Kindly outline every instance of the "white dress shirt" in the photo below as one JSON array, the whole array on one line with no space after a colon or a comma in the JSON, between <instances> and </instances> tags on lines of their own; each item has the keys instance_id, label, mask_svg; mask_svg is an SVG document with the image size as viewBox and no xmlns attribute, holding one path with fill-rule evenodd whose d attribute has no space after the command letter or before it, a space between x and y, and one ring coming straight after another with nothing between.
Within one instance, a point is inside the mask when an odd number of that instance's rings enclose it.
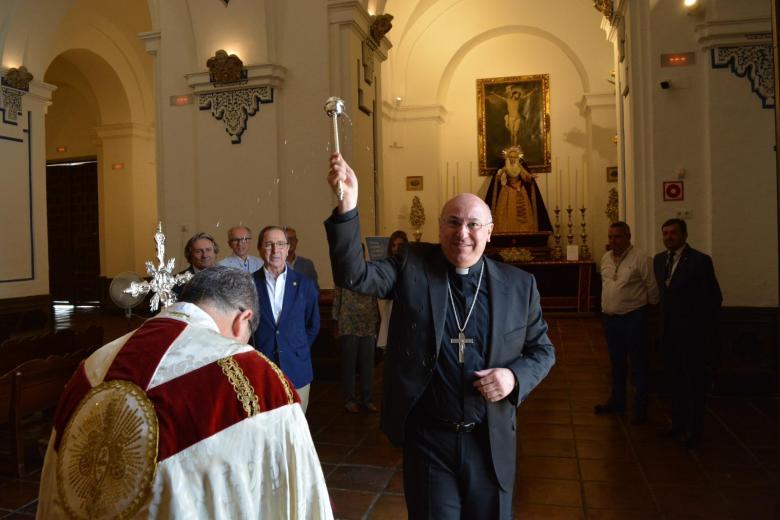
<instances>
[{"instance_id":1,"label":"white dress shirt","mask_svg":"<svg viewBox=\"0 0 780 520\"><path fill-rule=\"evenodd\" d=\"M278 324L280 315L282 311L285 289L287 270L287 266L285 269L276 279L274 276L267 268L263 267L266 283L266 290L267 290L274 320Z\"/></svg>"},{"instance_id":2,"label":"white dress shirt","mask_svg":"<svg viewBox=\"0 0 780 520\"><path fill-rule=\"evenodd\" d=\"M238 256L234 254L225 258L219 262L219 265L240 269L251 274L263 267L263 261L259 257L248 255L245 261Z\"/></svg>"},{"instance_id":3,"label":"white dress shirt","mask_svg":"<svg viewBox=\"0 0 780 520\"><path fill-rule=\"evenodd\" d=\"M602 258L600 272L602 279L602 290L601 303L603 314L612 315L623 315L649 304L656 304L659 300L659 293L652 266L652 259L634 247L630 247L621 257L616 259L612 251L608 251Z\"/></svg>"}]
</instances>

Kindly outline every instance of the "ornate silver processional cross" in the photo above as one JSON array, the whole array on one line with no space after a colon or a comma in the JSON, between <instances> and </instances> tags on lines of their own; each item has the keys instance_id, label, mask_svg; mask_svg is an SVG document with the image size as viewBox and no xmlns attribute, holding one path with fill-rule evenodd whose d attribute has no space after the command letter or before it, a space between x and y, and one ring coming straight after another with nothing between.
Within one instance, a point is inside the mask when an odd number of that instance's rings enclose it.
<instances>
[{"instance_id":1,"label":"ornate silver processional cross","mask_svg":"<svg viewBox=\"0 0 780 520\"><path fill-rule=\"evenodd\" d=\"M147 272L152 278L150 282L131 282L130 287L123 292L136 296L153 292L154 294L150 302L151 311L157 311L161 302L164 308L174 303L177 299L173 287L184 284L192 278L192 273L172 274L175 264L175 258L170 258L166 264L164 259L165 245L165 236L162 232L160 221L154 237L157 245L157 258L159 263L156 268L151 260L145 263Z\"/></svg>"}]
</instances>

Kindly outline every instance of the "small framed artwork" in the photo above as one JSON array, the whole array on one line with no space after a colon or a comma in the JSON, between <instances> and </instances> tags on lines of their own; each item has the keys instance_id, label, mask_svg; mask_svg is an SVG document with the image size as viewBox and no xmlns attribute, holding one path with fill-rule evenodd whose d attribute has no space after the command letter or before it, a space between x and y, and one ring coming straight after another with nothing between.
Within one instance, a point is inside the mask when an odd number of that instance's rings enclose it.
<instances>
[{"instance_id":1,"label":"small framed artwork","mask_svg":"<svg viewBox=\"0 0 780 520\"><path fill-rule=\"evenodd\" d=\"M684 186L683 181L663 181L663 201L684 201Z\"/></svg>"},{"instance_id":2,"label":"small framed artwork","mask_svg":"<svg viewBox=\"0 0 780 520\"><path fill-rule=\"evenodd\" d=\"M615 167L607 167L606 170L606 181L609 182L617 182L618 178L618 169L615 165Z\"/></svg>"},{"instance_id":3,"label":"small framed artwork","mask_svg":"<svg viewBox=\"0 0 780 520\"><path fill-rule=\"evenodd\" d=\"M406 191L419 191L423 190L423 176L406 176Z\"/></svg>"}]
</instances>

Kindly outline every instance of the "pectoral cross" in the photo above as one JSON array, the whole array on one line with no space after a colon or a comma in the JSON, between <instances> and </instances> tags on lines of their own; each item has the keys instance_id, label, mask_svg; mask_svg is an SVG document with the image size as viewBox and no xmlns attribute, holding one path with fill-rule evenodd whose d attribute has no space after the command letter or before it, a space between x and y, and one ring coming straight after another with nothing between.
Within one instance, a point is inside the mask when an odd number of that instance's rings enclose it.
<instances>
[{"instance_id":1,"label":"pectoral cross","mask_svg":"<svg viewBox=\"0 0 780 520\"><path fill-rule=\"evenodd\" d=\"M465 357L465 344L474 344L474 339L466 338L464 334L461 330L457 338L451 338L450 342L453 344L458 343L458 355L459 363L463 364Z\"/></svg>"}]
</instances>

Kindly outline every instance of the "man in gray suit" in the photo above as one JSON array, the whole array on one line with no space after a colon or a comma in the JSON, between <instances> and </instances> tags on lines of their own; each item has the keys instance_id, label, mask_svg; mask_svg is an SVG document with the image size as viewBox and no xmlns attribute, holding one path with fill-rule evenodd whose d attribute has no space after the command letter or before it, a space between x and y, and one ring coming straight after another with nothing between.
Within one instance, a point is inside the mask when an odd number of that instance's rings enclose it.
<instances>
[{"instance_id":1,"label":"man in gray suit","mask_svg":"<svg viewBox=\"0 0 780 520\"><path fill-rule=\"evenodd\" d=\"M341 181L345 195L326 223L335 284L354 291L394 300L384 370L381 427L391 441L404 447L404 487L409 519L511 518L516 456L516 409L547 374L555 361L554 349L548 337L534 277L516 268L482 256L493 227L489 208L478 196L462 193L446 203L439 218L439 244L413 243L400 256L367 263L362 257L357 202L357 177L339 154L333 154L328 180L333 188Z\"/></svg>"},{"instance_id":2,"label":"man in gray suit","mask_svg":"<svg viewBox=\"0 0 780 520\"><path fill-rule=\"evenodd\" d=\"M298 255L296 253L298 242L297 234L295 229L291 227L286 227L285 232L289 246L287 261L288 265L314 282L315 287L319 290L318 279L318 275L312 260Z\"/></svg>"}]
</instances>

